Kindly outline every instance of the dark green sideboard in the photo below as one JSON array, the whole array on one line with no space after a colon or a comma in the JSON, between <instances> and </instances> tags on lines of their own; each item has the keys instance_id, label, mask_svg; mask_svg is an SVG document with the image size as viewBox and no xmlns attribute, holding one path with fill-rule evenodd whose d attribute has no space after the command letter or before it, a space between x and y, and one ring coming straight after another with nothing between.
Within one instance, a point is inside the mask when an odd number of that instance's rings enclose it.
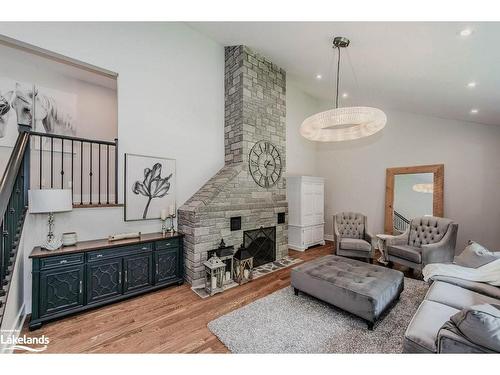
<instances>
[{"instance_id":1,"label":"dark green sideboard","mask_svg":"<svg viewBox=\"0 0 500 375\"><path fill-rule=\"evenodd\" d=\"M33 330L40 328L42 323L92 308L105 305L174 284L183 284L183 233L176 233L164 236L160 233L146 234L138 238L111 242L106 239L80 242L74 246L64 247L54 251L48 251L38 247L34 248L30 256L32 260L32 312L29 328Z\"/></svg>"}]
</instances>

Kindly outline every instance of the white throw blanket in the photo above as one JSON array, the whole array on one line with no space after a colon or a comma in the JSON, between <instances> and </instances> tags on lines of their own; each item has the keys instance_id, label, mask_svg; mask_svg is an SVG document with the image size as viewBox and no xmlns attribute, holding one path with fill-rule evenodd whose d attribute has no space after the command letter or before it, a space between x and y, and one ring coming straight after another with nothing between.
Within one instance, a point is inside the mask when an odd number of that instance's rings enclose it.
<instances>
[{"instance_id":1,"label":"white throw blanket","mask_svg":"<svg viewBox=\"0 0 500 375\"><path fill-rule=\"evenodd\" d=\"M496 286L500 286L500 259L499 259L475 269L452 264L444 264L438 263L426 265L422 271L425 281L427 281L433 277L438 276L446 276L458 278L471 281L487 283Z\"/></svg>"}]
</instances>

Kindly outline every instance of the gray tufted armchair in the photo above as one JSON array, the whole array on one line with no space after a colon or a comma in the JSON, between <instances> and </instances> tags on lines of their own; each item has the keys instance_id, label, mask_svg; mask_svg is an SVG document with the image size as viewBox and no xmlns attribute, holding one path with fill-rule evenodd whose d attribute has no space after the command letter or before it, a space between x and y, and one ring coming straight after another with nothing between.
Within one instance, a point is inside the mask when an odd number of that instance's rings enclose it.
<instances>
[{"instance_id":1,"label":"gray tufted armchair","mask_svg":"<svg viewBox=\"0 0 500 375\"><path fill-rule=\"evenodd\" d=\"M347 212L344 212L334 215L334 238L336 249L336 255L359 258L364 258L371 261L373 255L372 236L367 229L367 217L361 213Z\"/></svg>"},{"instance_id":2,"label":"gray tufted armchair","mask_svg":"<svg viewBox=\"0 0 500 375\"><path fill-rule=\"evenodd\" d=\"M386 241L388 260L418 270L422 270L427 264L436 263L452 263L455 253L455 248L458 229L458 225L449 219L430 216L425 216L412 219L408 228L403 234L397 236L389 237Z\"/></svg>"}]
</instances>

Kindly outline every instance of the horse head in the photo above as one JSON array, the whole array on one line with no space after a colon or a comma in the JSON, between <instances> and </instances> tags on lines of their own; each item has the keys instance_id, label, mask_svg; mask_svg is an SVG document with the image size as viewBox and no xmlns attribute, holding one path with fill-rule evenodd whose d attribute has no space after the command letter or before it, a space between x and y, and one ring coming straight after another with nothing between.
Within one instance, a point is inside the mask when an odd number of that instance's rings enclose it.
<instances>
[{"instance_id":1,"label":"horse head","mask_svg":"<svg viewBox=\"0 0 500 375\"><path fill-rule=\"evenodd\" d=\"M12 107L16 112L17 118L17 122L19 125L23 125L32 126L33 115L32 110L34 102L37 100L37 90L24 88L17 82L10 101ZM40 116L36 116L37 118Z\"/></svg>"}]
</instances>

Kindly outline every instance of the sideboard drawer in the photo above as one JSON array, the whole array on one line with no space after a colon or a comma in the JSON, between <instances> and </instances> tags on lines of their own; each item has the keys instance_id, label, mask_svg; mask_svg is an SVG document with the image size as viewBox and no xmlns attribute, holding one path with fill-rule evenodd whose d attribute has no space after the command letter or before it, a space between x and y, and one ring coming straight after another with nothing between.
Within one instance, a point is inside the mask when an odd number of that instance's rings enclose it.
<instances>
[{"instance_id":1,"label":"sideboard drawer","mask_svg":"<svg viewBox=\"0 0 500 375\"><path fill-rule=\"evenodd\" d=\"M115 257L122 256L126 255L130 253L151 252L153 249L153 243L143 243L143 244L124 246L119 247L94 251L87 253L87 261L90 262L98 261Z\"/></svg>"},{"instance_id":2,"label":"sideboard drawer","mask_svg":"<svg viewBox=\"0 0 500 375\"><path fill-rule=\"evenodd\" d=\"M178 238L174 238L172 239L171 239L159 241L156 242L156 250L161 250L170 248L174 248L179 246L179 240Z\"/></svg>"},{"instance_id":3,"label":"sideboard drawer","mask_svg":"<svg viewBox=\"0 0 500 375\"><path fill-rule=\"evenodd\" d=\"M53 268L57 267L73 265L80 264L84 262L84 254L76 254L56 256L41 258L40 263L40 268L41 270Z\"/></svg>"}]
</instances>

